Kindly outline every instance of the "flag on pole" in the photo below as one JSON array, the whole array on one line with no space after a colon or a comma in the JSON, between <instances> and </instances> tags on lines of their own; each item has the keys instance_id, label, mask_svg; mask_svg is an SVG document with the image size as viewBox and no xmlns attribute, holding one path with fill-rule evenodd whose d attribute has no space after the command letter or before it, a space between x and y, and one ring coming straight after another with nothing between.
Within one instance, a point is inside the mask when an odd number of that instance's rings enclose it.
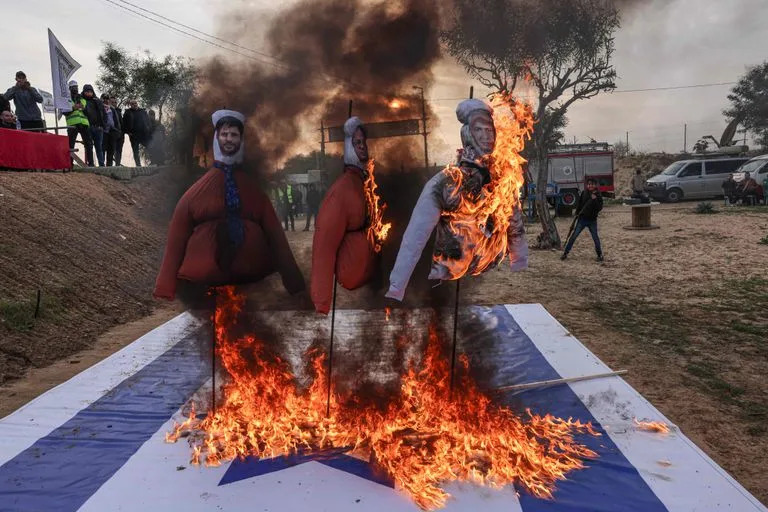
<instances>
[{"instance_id":1,"label":"flag on pole","mask_svg":"<svg viewBox=\"0 0 768 512\"><path fill-rule=\"evenodd\" d=\"M41 95L43 99L42 106L44 113L56 113L56 107L54 97L50 92L45 91L41 89L37 89Z\"/></svg>"},{"instance_id":2,"label":"flag on pole","mask_svg":"<svg viewBox=\"0 0 768 512\"><path fill-rule=\"evenodd\" d=\"M67 112L71 110L70 101L70 92L67 84L74 72L82 66L74 60L54 35L49 28L48 33L54 98L55 108Z\"/></svg>"}]
</instances>

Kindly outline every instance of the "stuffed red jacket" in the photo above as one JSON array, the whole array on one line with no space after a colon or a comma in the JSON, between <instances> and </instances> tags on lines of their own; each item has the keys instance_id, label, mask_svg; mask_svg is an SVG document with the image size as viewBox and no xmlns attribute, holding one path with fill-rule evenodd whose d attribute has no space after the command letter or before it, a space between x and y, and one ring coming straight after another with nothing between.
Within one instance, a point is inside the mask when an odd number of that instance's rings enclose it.
<instances>
[{"instance_id":1,"label":"stuffed red jacket","mask_svg":"<svg viewBox=\"0 0 768 512\"><path fill-rule=\"evenodd\" d=\"M327 314L331 307L334 273L338 282L345 288L351 290L358 288L368 282L374 273L375 263L375 254L366 237L367 221L367 210L364 195L364 184L363 170L349 165L344 167L344 172L329 189L319 209L313 241L311 281L311 296L317 312Z\"/></svg>"},{"instance_id":2,"label":"stuffed red jacket","mask_svg":"<svg viewBox=\"0 0 768 512\"><path fill-rule=\"evenodd\" d=\"M171 300L175 297L177 279L210 285L239 284L256 282L277 270L280 274L285 287L291 294L304 289L304 280L291 251L281 225L267 196L259 188L253 179L241 170L235 170L234 176L239 190L244 234L244 242L237 250L228 269L221 269L217 263L218 242L216 237L221 225L226 225L225 184L225 173L218 168L212 168L182 196L176 207L170 224L166 248L161 268L156 281L154 296Z\"/></svg>"}]
</instances>

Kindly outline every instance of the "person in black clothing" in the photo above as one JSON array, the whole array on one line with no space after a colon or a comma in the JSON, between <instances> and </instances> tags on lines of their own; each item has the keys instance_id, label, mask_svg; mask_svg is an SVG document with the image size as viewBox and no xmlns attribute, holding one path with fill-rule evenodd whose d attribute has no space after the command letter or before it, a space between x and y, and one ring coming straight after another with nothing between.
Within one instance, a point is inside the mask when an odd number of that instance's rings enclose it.
<instances>
[{"instance_id":1,"label":"person in black clothing","mask_svg":"<svg viewBox=\"0 0 768 512\"><path fill-rule=\"evenodd\" d=\"M115 123L119 134L115 143L114 152L114 162L115 166L121 166L122 152L125 139L122 123L123 115L122 111L118 106L117 97L113 96L110 99L110 105L115 115Z\"/></svg>"},{"instance_id":2,"label":"person in black clothing","mask_svg":"<svg viewBox=\"0 0 768 512\"><path fill-rule=\"evenodd\" d=\"M14 115L9 108L4 110L0 110L0 128L15 130L17 129L16 120Z\"/></svg>"},{"instance_id":3,"label":"person in black clothing","mask_svg":"<svg viewBox=\"0 0 768 512\"><path fill-rule=\"evenodd\" d=\"M589 179L586 184L586 189L580 195L576 205L577 216L576 220L576 224L572 234L567 241L561 260L565 260L571 250L576 239L585 228L589 230L594 242L597 256L597 261L603 262L603 255L600 240L598 234L597 220L599 212L603 209L603 199L597 187L597 183L594 179Z\"/></svg>"},{"instance_id":4,"label":"person in black clothing","mask_svg":"<svg viewBox=\"0 0 768 512\"><path fill-rule=\"evenodd\" d=\"M5 112L5 111L12 112L10 102L6 100L3 94L0 94L0 113Z\"/></svg>"},{"instance_id":5,"label":"person in black clothing","mask_svg":"<svg viewBox=\"0 0 768 512\"><path fill-rule=\"evenodd\" d=\"M129 136L130 141L136 166L141 166L141 162L139 152L140 145L147 147L151 130L151 125L149 117L146 110L139 108L136 100L129 100L129 108L125 112L123 116L123 132Z\"/></svg>"},{"instance_id":6,"label":"person in black clothing","mask_svg":"<svg viewBox=\"0 0 768 512\"><path fill-rule=\"evenodd\" d=\"M306 221L304 231L309 231L312 217L315 217L315 225L316 227L317 215L322 197L320 191L316 188L314 184L309 184L306 200L307 204Z\"/></svg>"},{"instance_id":7,"label":"person in black clothing","mask_svg":"<svg viewBox=\"0 0 768 512\"><path fill-rule=\"evenodd\" d=\"M104 141L103 147L106 158L106 166L112 166L116 161L119 166L119 158L117 154L117 146L122 135L120 115L110 102L110 96L106 94L102 94L101 99L103 103L105 112Z\"/></svg>"},{"instance_id":8,"label":"person in black clothing","mask_svg":"<svg viewBox=\"0 0 768 512\"><path fill-rule=\"evenodd\" d=\"M105 123L105 112L104 105L101 100L96 97L93 87L89 84L84 84L82 92L82 96L86 101L86 105L84 110L85 114L88 119L90 132L98 163L100 167L104 167L104 155L103 142Z\"/></svg>"},{"instance_id":9,"label":"person in black clothing","mask_svg":"<svg viewBox=\"0 0 768 512\"><path fill-rule=\"evenodd\" d=\"M734 179L733 174L729 174L728 178L722 183L722 187L725 200L725 205L735 203L735 194L737 183Z\"/></svg>"}]
</instances>

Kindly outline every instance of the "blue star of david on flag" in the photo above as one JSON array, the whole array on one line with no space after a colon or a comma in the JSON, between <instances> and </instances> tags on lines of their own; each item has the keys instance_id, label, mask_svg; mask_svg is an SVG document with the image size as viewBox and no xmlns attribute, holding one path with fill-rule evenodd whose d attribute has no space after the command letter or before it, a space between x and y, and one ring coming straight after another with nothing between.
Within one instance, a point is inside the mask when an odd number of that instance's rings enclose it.
<instances>
[{"instance_id":1,"label":"blue star of david on flag","mask_svg":"<svg viewBox=\"0 0 768 512\"><path fill-rule=\"evenodd\" d=\"M304 452L265 459L249 456L243 459L235 459L231 464L218 484L220 486L276 472L310 462L317 462L327 466L356 476L390 488L394 488L394 482L388 475L369 462L347 455L348 448L339 448L318 451Z\"/></svg>"}]
</instances>

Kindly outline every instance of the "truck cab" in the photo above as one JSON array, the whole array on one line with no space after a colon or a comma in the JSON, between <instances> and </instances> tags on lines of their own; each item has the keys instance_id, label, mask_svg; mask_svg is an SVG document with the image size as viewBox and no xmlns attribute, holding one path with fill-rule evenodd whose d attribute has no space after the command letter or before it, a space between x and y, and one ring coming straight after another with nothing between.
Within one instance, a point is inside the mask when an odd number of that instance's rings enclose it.
<instances>
[{"instance_id":1,"label":"truck cab","mask_svg":"<svg viewBox=\"0 0 768 512\"><path fill-rule=\"evenodd\" d=\"M600 192L604 195L612 196L615 192L614 185L614 154L613 147L607 143L600 143L561 145L548 153L548 183L555 187L559 196L559 201L556 205L556 214L568 216L572 214L580 194L585 188L586 181L591 178L597 181ZM531 165L530 170L535 183L538 173L535 165Z\"/></svg>"}]
</instances>

